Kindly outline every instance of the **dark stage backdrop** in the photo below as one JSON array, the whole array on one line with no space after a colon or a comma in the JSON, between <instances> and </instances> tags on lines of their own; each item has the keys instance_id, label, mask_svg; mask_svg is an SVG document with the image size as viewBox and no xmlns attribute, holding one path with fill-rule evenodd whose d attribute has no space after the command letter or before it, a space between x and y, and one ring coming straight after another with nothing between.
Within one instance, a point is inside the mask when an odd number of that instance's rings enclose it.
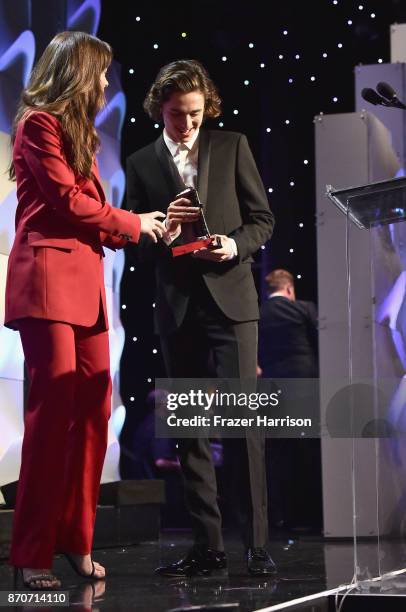
<instances>
[{"instance_id":1,"label":"dark stage backdrop","mask_svg":"<svg viewBox=\"0 0 406 612\"><path fill-rule=\"evenodd\" d=\"M175 59L192 58L200 60L218 85L223 99L223 115L212 123L218 129L242 131L247 135L262 176L276 220L275 236L257 255L254 271L261 300L263 296L263 278L266 272L277 267L287 268L295 275L298 298L317 301L313 117L317 115L354 111L354 69L355 65L390 61L389 27L392 23L406 21L406 4L400 0L315 0L311 2L283 1L220 2L211 0L167 2L104 0L98 35L112 44L116 57L123 67L123 87L128 101L123 134L123 164L127 155L155 139L161 131L143 112L142 103L147 89L162 65ZM163 372L158 338L153 334L152 323L154 292L152 270L139 265L134 254L128 253L122 284L122 319L127 335L122 361L121 389L128 416L121 437L123 451L122 476L131 476L131 461L134 427L144 415L147 395L153 388L153 380Z\"/></svg>"}]
</instances>

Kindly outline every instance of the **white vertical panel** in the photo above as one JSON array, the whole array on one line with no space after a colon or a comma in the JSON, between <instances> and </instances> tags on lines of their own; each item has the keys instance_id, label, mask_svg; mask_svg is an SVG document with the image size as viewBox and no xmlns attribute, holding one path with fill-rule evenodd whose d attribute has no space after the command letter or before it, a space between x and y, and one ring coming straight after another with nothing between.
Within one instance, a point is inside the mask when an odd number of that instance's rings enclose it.
<instances>
[{"instance_id":1,"label":"white vertical panel","mask_svg":"<svg viewBox=\"0 0 406 612\"><path fill-rule=\"evenodd\" d=\"M401 165L404 169L406 158L406 135L405 112L399 109L385 107L380 105L373 105L367 102L362 98L361 93L363 88L375 88L378 83L382 81L389 83L397 92L400 98L406 98L406 81L405 76L406 64L402 63L394 64L380 64L357 66L355 69L355 98L356 110L360 112L365 109L370 114L378 118L383 125L387 128L394 151L398 157ZM379 153L379 147L374 147L375 153Z\"/></svg>"},{"instance_id":2,"label":"white vertical panel","mask_svg":"<svg viewBox=\"0 0 406 612\"><path fill-rule=\"evenodd\" d=\"M1 400L0 419L0 486L18 479L21 457L21 445L23 434L23 381L0 379L0 396Z\"/></svg>"},{"instance_id":3,"label":"white vertical panel","mask_svg":"<svg viewBox=\"0 0 406 612\"><path fill-rule=\"evenodd\" d=\"M0 254L9 254L14 236L14 229L16 202L16 196L15 194L16 184L8 179L8 175L5 171L10 161L10 135L0 131L0 165L1 169L0 176Z\"/></svg>"},{"instance_id":4,"label":"white vertical panel","mask_svg":"<svg viewBox=\"0 0 406 612\"><path fill-rule=\"evenodd\" d=\"M390 29L391 47L391 63L402 62L406 62L406 24L393 24Z\"/></svg>"},{"instance_id":5,"label":"white vertical panel","mask_svg":"<svg viewBox=\"0 0 406 612\"><path fill-rule=\"evenodd\" d=\"M393 177L399 169L399 162L392 147L392 136L377 118L366 112L323 116L315 118L317 212L318 280L320 327L319 334L320 356L320 387L322 418L325 417L334 384L349 382L349 333L346 238L346 219L325 196L327 183L339 188L358 185ZM351 537L353 533L353 521L354 515L352 481L354 464L356 484L357 536L369 536L377 533L376 477L375 472L375 440L356 440L354 457L352 439L322 439L322 462L324 529L325 535L332 537ZM369 232L360 230L351 229L350 269L356 291L352 293L352 354L354 378L373 379L373 327L370 323L372 302L370 267L371 254ZM385 505L394 508L393 491L386 491ZM389 525L382 526L383 533Z\"/></svg>"}]
</instances>

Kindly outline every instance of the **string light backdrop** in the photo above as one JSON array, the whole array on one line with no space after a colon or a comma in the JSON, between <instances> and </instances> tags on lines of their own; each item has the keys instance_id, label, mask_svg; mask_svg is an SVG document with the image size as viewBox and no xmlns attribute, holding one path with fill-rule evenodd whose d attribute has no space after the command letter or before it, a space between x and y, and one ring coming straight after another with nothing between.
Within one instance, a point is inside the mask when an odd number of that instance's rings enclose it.
<instances>
[{"instance_id":1,"label":"string light backdrop","mask_svg":"<svg viewBox=\"0 0 406 612\"><path fill-rule=\"evenodd\" d=\"M295 275L298 298L317 301L313 120L315 115L354 111L354 67L359 64L390 62L389 28L392 23L406 21L406 8L400 0L354 2L347 0L315 0L309 3L286 0L282 2L215 2L211 0L189 3L182 0L175 3L155 2L120 3L119 11L116 4L105 0L103 4L99 34L112 44L117 58L123 66L123 86L128 102L123 137L123 158L157 138L162 128L147 117L142 108L142 102L149 86L162 65L179 58L195 58L203 63L218 86L223 100L223 114L207 124L217 129L245 132L255 157L277 221L274 235L270 243L262 246L254 265L254 275L261 298L264 294L263 277L270 268L285 267ZM121 311L126 339L121 365L121 391L128 412L122 435L122 474L131 477L132 431L144 413L146 396L153 387L154 377L164 374L158 338L153 332L154 286L153 269L138 262L136 256L128 253L122 282Z\"/></svg>"}]
</instances>

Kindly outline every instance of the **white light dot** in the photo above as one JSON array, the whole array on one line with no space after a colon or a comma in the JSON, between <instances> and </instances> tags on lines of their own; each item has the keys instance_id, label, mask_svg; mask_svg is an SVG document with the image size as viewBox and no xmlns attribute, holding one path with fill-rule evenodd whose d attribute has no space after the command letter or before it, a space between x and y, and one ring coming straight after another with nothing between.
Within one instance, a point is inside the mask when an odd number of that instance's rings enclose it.
<instances>
[{"instance_id":1,"label":"white light dot","mask_svg":"<svg viewBox=\"0 0 406 612\"><path fill-rule=\"evenodd\" d=\"M359 5L358 8L359 10L363 10L364 6L363 8L363 5Z\"/></svg>"},{"instance_id":2,"label":"white light dot","mask_svg":"<svg viewBox=\"0 0 406 612\"><path fill-rule=\"evenodd\" d=\"M261 250L265 250L265 245L261 245Z\"/></svg>"},{"instance_id":3,"label":"white light dot","mask_svg":"<svg viewBox=\"0 0 406 612\"><path fill-rule=\"evenodd\" d=\"M281 54L277 57L281 60L283 59L283 55Z\"/></svg>"},{"instance_id":4,"label":"white light dot","mask_svg":"<svg viewBox=\"0 0 406 612\"><path fill-rule=\"evenodd\" d=\"M334 103L338 102L338 98L337 97L333 97L333 101Z\"/></svg>"},{"instance_id":5,"label":"white light dot","mask_svg":"<svg viewBox=\"0 0 406 612\"><path fill-rule=\"evenodd\" d=\"M382 58L379 58L378 61L378 63L383 63L383 62Z\"/></svg>"},{"instance_id":6,"label":"white light dot","mask_svg":"<svg viewBox=\"0 0 406 612\"><path fill-rule=\"evenodd\" d=\"M134 73L134 69L132 68L130 68L129 71L130 74L133 74Z\"/></svg>"},{"instance_id":7,"label":"white light dot","mask_svg":"<svg viewBox=\"0 0 406 612\"><path fill-rule=\"evenodd\" d=\"M266 132L269 133L271 132L271 128L267 127L269 128L266 128Z\"/></svg>"},{"instance_id":8,"label":"white light dot","mask_svg":"<svg viewBox=\"0 0 406 612\"><path fill-rule=\"evenodd\" d=\"M301 223L299 223L299 227L302 228L304 227L304 225L301 221Z\"/></svg>"},{"instance_id":9,"label":"white light dot","mask_svg":"<svg viewBox=\"0 0 406 612\"><path fill-rule=\"evenodd\" d=\"M295 184L294 181L290 181L290 183L289 183L292 188Z\"/></svg>"},{"instance_id":10,"label":"white light dot","mask_svg":"<svg viewBox=\"0 0 406 612\"><path fill-rule=\"evenodd\" d=\"M153 354L157 354L157 352L158 352L156 348L155 347L152 351Z\"/></svg>"},{"instance_id":11,"label":"white light dot","mask_svg":"<svg viewBox=\"0 0 406 612\"><path fill-rule=\"evenodd\" d=\"M306 165L308 165L309 161L306 159L302 162Z\"/></svg>"},{"instance_id":12,"label":"white light dot","mask_svg":"<svg viewBox=\"0 0 406 612\"><path fill-rule=\"evenodd\" d=\"M316 77L315 76L311 76L310 79L313 83L316 79Z\"/></svg>"},{"instance_id":13,"label":"white light dot","mask_svg":"<svg viewBox=\"0 0 406 612\"><path fill-rule=\"evenodd\" d=\"M152 381L151 377L150 379L149 377L147 380L148 383L151 383Z\"/></svg>"},{"instance_id":14,"label":"white light dot","mask_svg":"<svg viewBox=\"0 0 406 612\"><path fill-rule=\"evenodd\" d=\"M295 57L295 59L298 59L296 60L300 59L300 55L298 54L296 54Z\"/></svg>"},{"instance_id":15,"label":"white light dot","mask_svg":"<svg viewBox=\"0 0 406 612\"><path fill-rule=\"evenodd\" d=\"M348 25L352 25L353 24L352 20L348 20L347 23Z\"/></svg>"},{"instance_id":16,"label":"white light dot","mask_svg":"<svg viewBox=\"0 0 406 612\"><path fill-rule=\"evenodd\" d=\"M249 85L250 81L249 83L249 80L245 80L244 83L244 85L247 85L245 86Z\"/></svg>"},{"instance_id":17,"label":"white light dot","mask_svg":"<svg viewBox=\"0 0 406 612\"><path fill-rule=\"evenodd\" d=\"M156 304L154 303L152 303L152 307L155 308Z\"/></svg>"},{"instance_id":18,"label":"white light dot","mask_svg":"<svg viewBox=\"0 0 406 612\"><path fill-rule=\"evenodd\" d=\"M291 247L289 250L290 253L293 253L294 251L293 247L292 249Z\"/></svg>"},{"instance_id":19,"label":"white light dot","mask_svg":"<svg viewBox=\"0 0 406 612\"><path fill-rule=\"evenodd\" d=\"M283 33L283 35L286 35L284 36L288 35L288 31L286 30L284 30Z\"/></svg>"},{"instance_id":20,"label":"white light dot","mask_svg":"<svg viewBox=\"0 0 406 612\"><path fill-rule=\"evenodd\" d=\"M131 117L130 121L132 122L130 123L134 123L135 121L135 117Z\"/></svg>"},{"instance_id":21,"label":"white light dot","mask_svg":"<svg viewBox=\"0 0 406 612\"><path fill-rule=\"evenodd\" d=\"M286 119L288 120L285 120L285 124L288 125L290 124L290 120Z\"/></svg>"},{"instance_id":22,"label":"white light dot","mask_svg":"<svg viewBox=\"0 0 406 612\"><path fill-rule=\"evenodd\" d=\"M328 56L328 55L325 51L322 55L323 58L327 58Z\"/></svg>"},{"instance_id":23,"label":"white light dot","mask_svg":"<svg viewBox=\"0 0 406 612\"><path fill-rule=\"evenodd\" d=\"M338 43L337 47L338 45L338 48L342 49L341 48L343 47L342 43Z\"/></svg>"},{"instance_id":24,"label":"white light dot","mask_svg":"<svg viewBox=\"0 0 406 612\"><path fill-rule=\"evenodd\" d=\"M254 46L254 44L253 43L249 43L249 46L248 44L249 48L253 48Z\"/></svg>"},{"instance_id":25,"label":"white light dot","mask_svg":"<svg viewBox=\"0 0 406 612\"><path fill-rule=\"evenodd\" d=\"M293 83L293 78L289 78L288 82L291 84Z\"/></svg>"},{"instance_id":26,"label":"white light dot","mask_svg":"<svg viewBox=\"0 0 406 612\"><path fill-rule=\"evenodd\" d=\"M136 19L136 20L138 23L141 19L141 17L137 16Z\"/></svg>"},{"instance_id":27,"label":"white light dot","mask_svg":"<svg viewBox=\"0 0 406 612\"><path fill-rule=\"evenodd\" d=\"M226 56L222 56L222 58L221 58L223 62L227 61L227 57Z\"/></svg>"},{"instance_id":28,"label":"white light dot","mask_svg":"<svg viewBox=\"0 0 406 612\"><path fill-rule=\"evenodd\" d=\"M158 49L159 47L159 46L156 42L153 46L154 49Z\"/></svg>"},{"instance_id":29,"label":"white light dot","mask_svg":"<svg viewBox=\"0 0 406 612\"><path fill-rule=\"evenodd\" d=\"M273 193L274 189L273 191L273 188L268 188L268 192L271 193Z\"/></svg>"},{"instance_id":30,"label":"white light dot","mask_svg":"<svg viewBox=\"0 0 406 612\"><path fill-rule=\"evenodd\" d=\"M301 274L297 274L297 279L301 279L302 277L302 275Z\"/></svg>"},{"instance_id":31,"label":"white light dot","mask_svg":"<svg viewBox=\"0 0 406 612\"><path fill-rule=\"evenodd\" d=\"M236 109L234 109L233 112L234 115L238 115L239 111Z\"/></svg>"},{"instance_id":32,"label":"white light dot","mask_svg":"<svg viewBox=\"0 0 406 612\"><path fill-rule=\"evenodd\" d=\"M124 310L126 309L126 305L124 304L120 307Z\"/></svg>"},{"instance_id":33,"label":"white light dot","mask_svg":"<svg viewBox=\"0 0 406 612\"><path fill-rule=\"evenodd\" d=\"M130 399L131 402L135 401L135 397L133 396L131 396Z\"/></svg>"},{"instance_id":34,"label":"white light dot","mask_svg":"<svg viewBox=\"0 0 406 612\"><path fill-rule=\"evenodd\" d=\"M155 129L158 129L159 128L159 124L157 123L155 123L154 126Z\"/></svg>"},{"instance_id":35,"label":"white light dot","mask_svg":"<svg viewBox=\"0 0 406 612\"><path fill-rule=\"evenodd\" d=\"M186 32L182 32L181 34L182 38L186 38L187 37L187 33Z\"/></svg>"},{"instance_id":36,"label":"white light dot","mask_svg":"<svg viewBox=\"0 0 406 612\"><path fill-rule=\"evenodd\" d=\"M224 125L224 123L223 122L219 122L219 125L218 123L219 127L223 127Z\"/></svg>"},{"instance_id":37,"label":"white light dot","mask_svg":"<svg viewBox=\"0 0 406 612\"><path fill-rule=\"evenodd\" d=\"M132 339L135 343L138 339L136 336L132 338Z\"/></svg>"},{"instance_id":38,"label":"white light dot","mask_svg":"<svg viewBox=\"0 0 406 612\"><path fill-rule=\"evenodd\" d=\"M261 63L260 66L260 68L265 68L265 63Z\"/></svg>"},{"instance_id":39,"label":"white light dot","mask_svg":"<svg viewBox=\"0 0 406 612\"><path fill-rule=\"evenodd\" d=\"M371 15L371 18L375 19L374 18L376 17L375 13L371 13L370 17Z\"/></svg>"},{"instance_id":40,"label":"white light dot","mask_svg":"<svg viewBox=\"0 0 406 612\"><path fill-rule=\"evenodd\" d=\"M333 4L336 5L338 4L338 0L333 0Z\"/></svg>"},{"instance_id":41,"label":"white light dot","mask_svg":"<svg viewBox=\"0 0 406 612\"><path fill-rule=\"evenodd\" d=\"M135 267L133 266L132 267L131 265L130 270L132 273L135 269Z\"/></svg>"}]
</instances>

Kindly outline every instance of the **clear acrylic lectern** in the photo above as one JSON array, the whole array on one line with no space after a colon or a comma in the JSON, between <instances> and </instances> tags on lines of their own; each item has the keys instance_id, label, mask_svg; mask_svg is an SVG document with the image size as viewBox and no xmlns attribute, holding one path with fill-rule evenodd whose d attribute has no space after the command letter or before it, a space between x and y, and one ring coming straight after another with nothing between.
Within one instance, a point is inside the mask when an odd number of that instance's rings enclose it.
<instances>
[{"instance_id":1,"label":"clear acrylic lectern","mask_svg":"<svg viewBox=\"0 0 406 612\"><path fill-rule=\"evenodd\" d=\"M348 320L346 324L348 347L348 375L331 403L330 420L326 425L325 434L349 439L352 456L352 481L354 552L354 575L352 591L373 594L393 593L406 595L406 221L406 177L338 190L328 185L327 196L346 217L345 250L346 255ZM330 283L334 283L333 269Z\"/></svg>"}]
</instances>

